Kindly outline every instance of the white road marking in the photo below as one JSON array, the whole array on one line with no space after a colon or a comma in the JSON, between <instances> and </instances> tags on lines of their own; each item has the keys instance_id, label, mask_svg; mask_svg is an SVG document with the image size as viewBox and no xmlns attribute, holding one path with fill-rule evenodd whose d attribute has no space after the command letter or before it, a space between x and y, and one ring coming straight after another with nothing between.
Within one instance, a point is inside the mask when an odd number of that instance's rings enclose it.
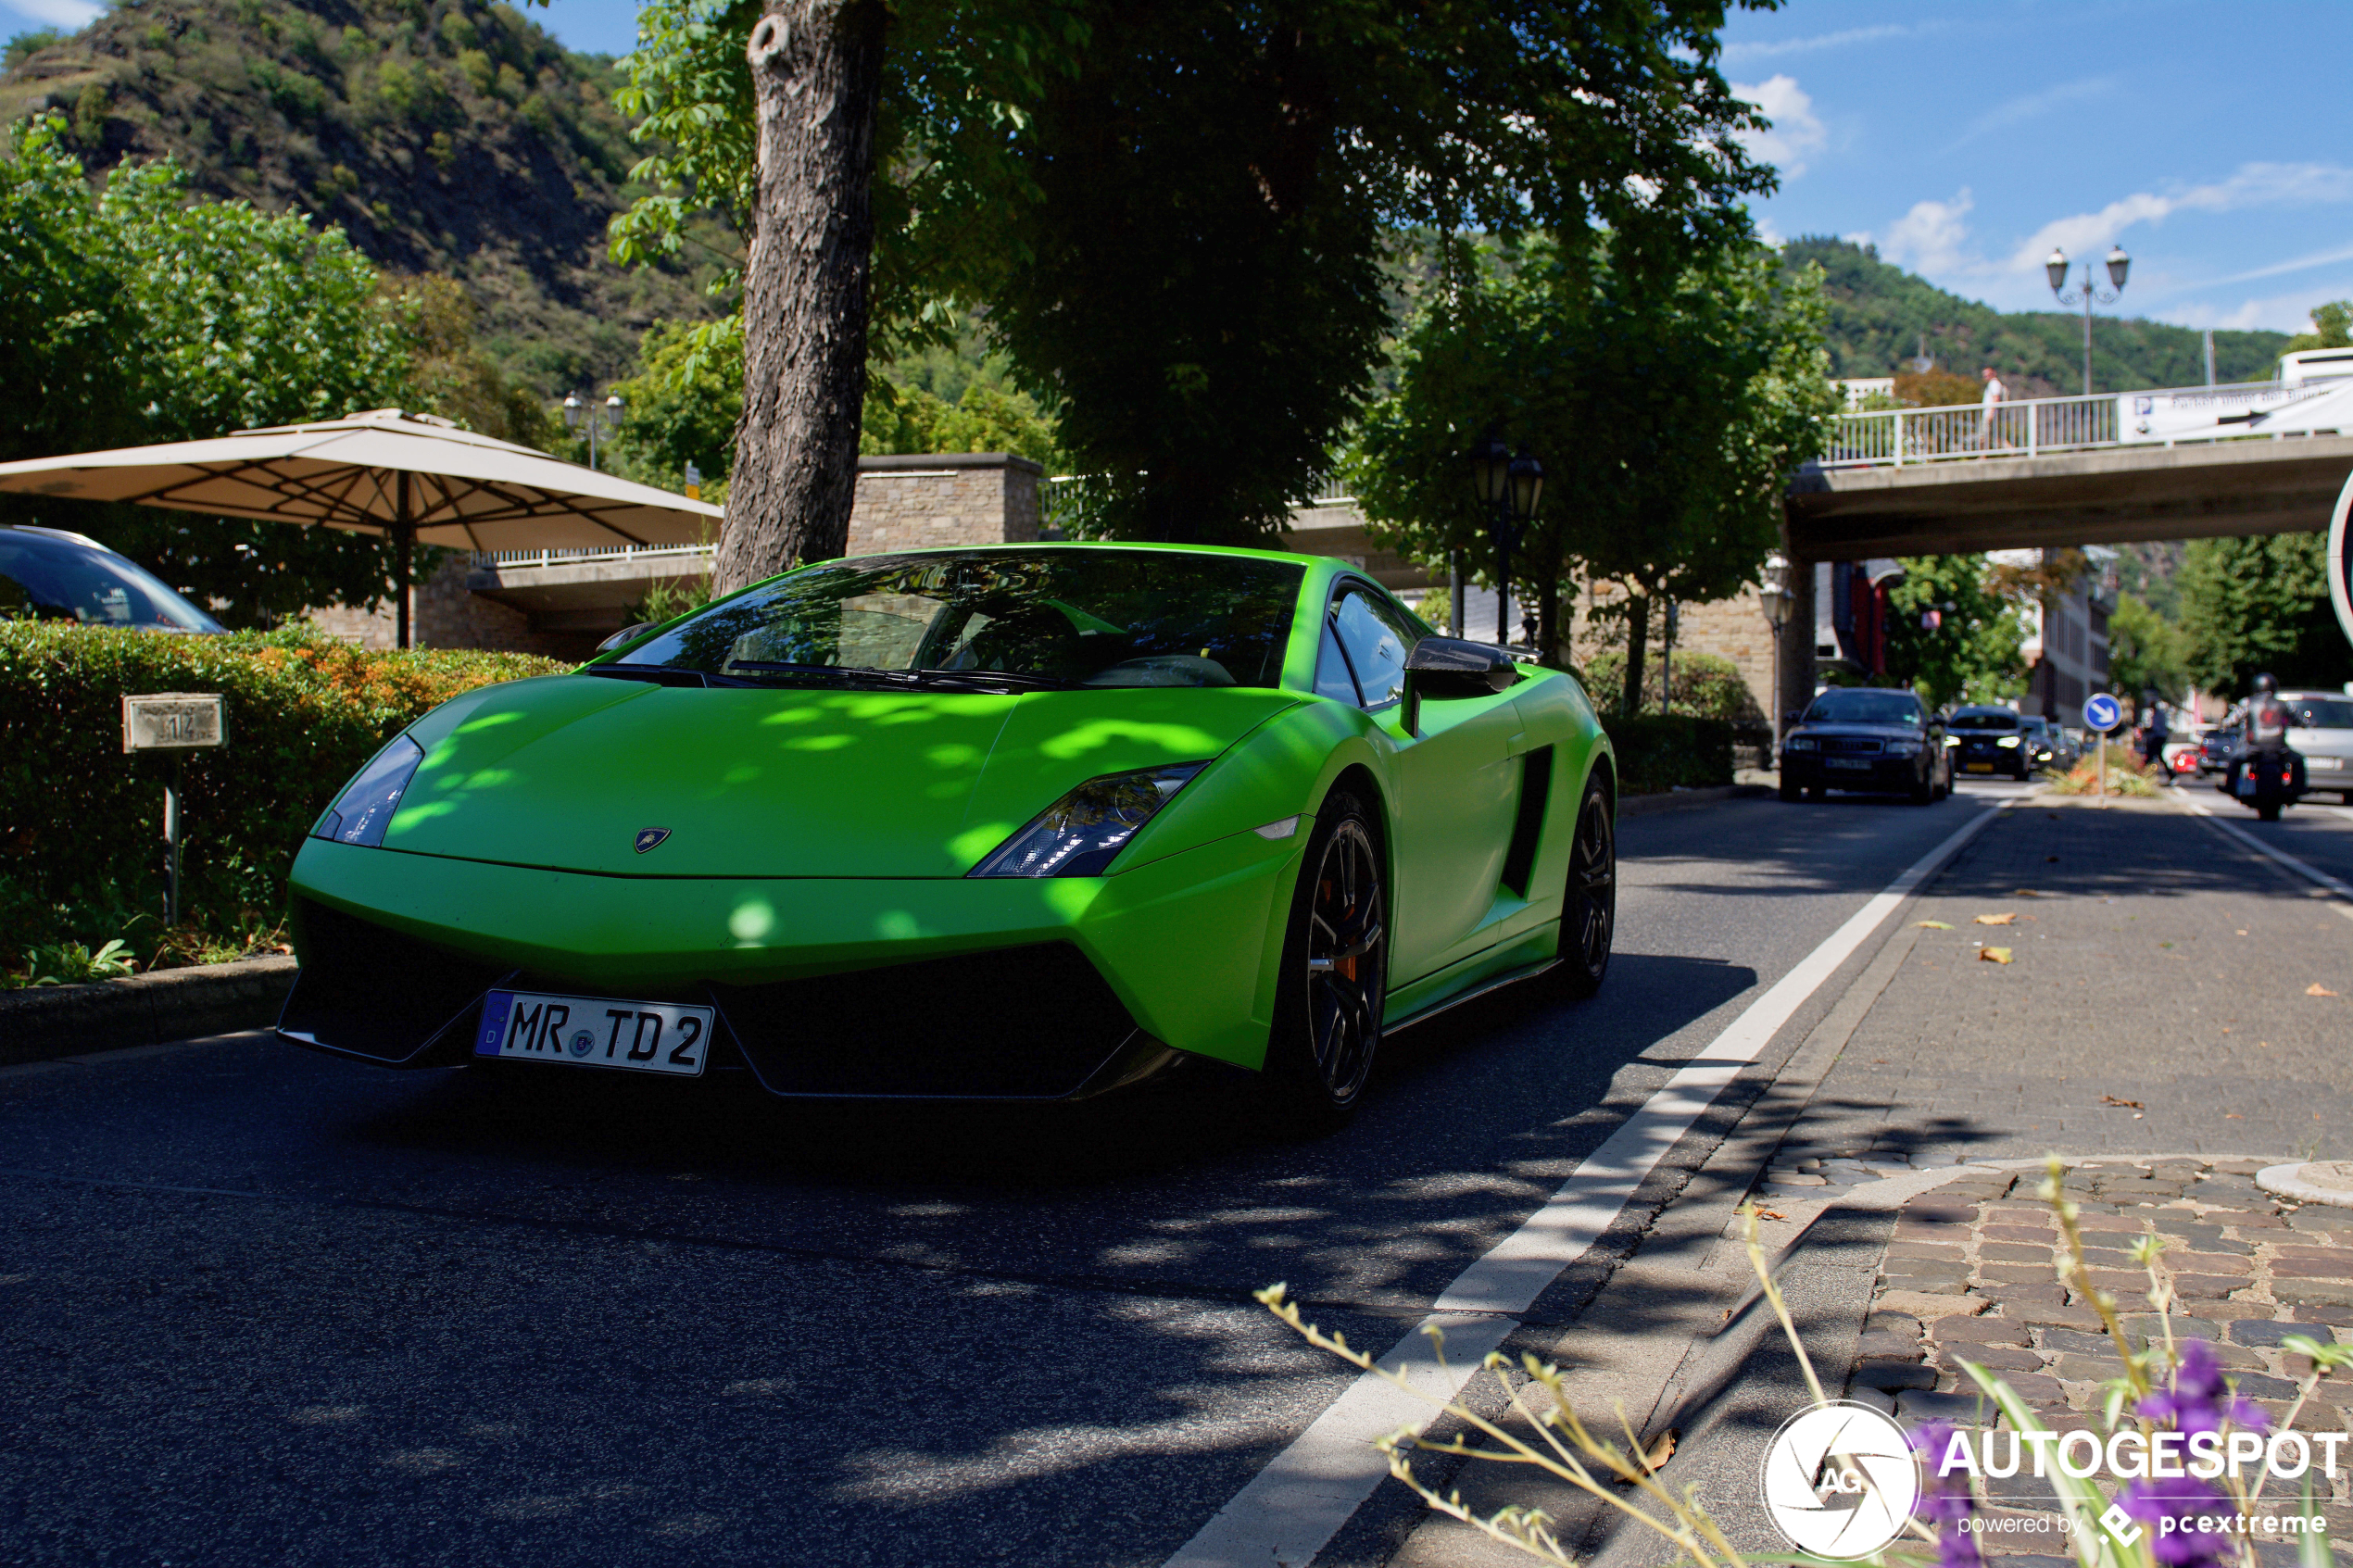
<instances>
[{"instance_id":1,"label":"white road marking","mask_svg":"<svg viewBox=\"0 0 2353 1568\"><path fill-rule=\"evenodd\" d=\"M2267 844L2237 824L2224 820L2200 802L2185 799L2181 804L2234 839L2328 891L2343 901L2334 907L2348 918L2353 918L2353 886L2300 859Z\"/></svg>"},{"instance_id":2,"label":"white road marking","mask_svg":"<svg viewBox=\"0 0 2353 1568\"><path fill-rule=\"evenodd\" d=\"M1605 1232L1655 1165L1799 1009L1924 880L2007 809L2027 796L2011 795L1952 834L1878 893L1684 1065L1578 1167L1541 1210L1469 1267L1437 1298L1432 1312L1378 1362L1445 1399L1460 1391L1488 1352L1501 1345L1541 1293ZM1368 1371L1169 1560L1164 1568L1301 1568L1327 1544L1389 1473L1374 1441L1401 1428L1423 1432L1440 1411ZM1423 1330L1435 1323L1447 1333L1447 1373L1441 1375Z\"/></svg>"}]
</instances>

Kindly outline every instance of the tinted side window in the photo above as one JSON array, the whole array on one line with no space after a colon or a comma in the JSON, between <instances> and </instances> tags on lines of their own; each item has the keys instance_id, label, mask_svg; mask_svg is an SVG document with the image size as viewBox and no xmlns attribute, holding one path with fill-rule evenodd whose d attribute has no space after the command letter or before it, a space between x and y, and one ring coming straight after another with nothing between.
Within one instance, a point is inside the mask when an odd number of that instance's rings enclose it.
<instances>
[{"instance_id":1,"label":"tinted side window","mask_svg":"<svg viewBox=\"0 0 2353 1568\"><path fill-rule=\"evenodd\" d=\"M1362 706L1362 700L1344 658L1331 621L1328 616L1324 624L1315 678L1315 690L1316 695L1352 705Z\"/></svg>"},{"instance_id":2,"label":"tinted side window","mask_svg":"<svg viewBox=\"0 0 2353 1568\"><path fill-rule=\"evenodd\" d=\"M1338 599L1330 620L1354 670L1367 708L1378 709L1403 698L1405 659L1418 635L1385 605L1360 590L1348 589Z\"/></svg>"}]
</instances>

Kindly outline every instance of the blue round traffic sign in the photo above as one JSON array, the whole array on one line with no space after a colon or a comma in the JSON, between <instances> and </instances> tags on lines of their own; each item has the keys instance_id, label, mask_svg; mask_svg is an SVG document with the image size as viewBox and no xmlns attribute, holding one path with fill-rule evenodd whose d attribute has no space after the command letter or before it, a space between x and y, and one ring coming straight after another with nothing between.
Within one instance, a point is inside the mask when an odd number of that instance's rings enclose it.
<instances>
[{"instance_id":1,"label":"blue round traffic sign","mask_svg":"<svg viewBox=\"0 0 2353 1568\"><path fill-rule=\"evenodd\" d=\"M2113 695L2097 692L2084 701L2082 712L2086 727L2104 733L2117 729L2124 720L2121 705Z\"/></svg>"}]
</instances>

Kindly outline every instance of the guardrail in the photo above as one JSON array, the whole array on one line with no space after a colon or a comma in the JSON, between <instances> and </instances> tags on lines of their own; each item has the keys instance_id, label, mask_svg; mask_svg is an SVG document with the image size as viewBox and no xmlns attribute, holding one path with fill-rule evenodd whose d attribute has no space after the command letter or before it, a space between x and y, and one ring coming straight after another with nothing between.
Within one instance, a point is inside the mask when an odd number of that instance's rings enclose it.
<instances>
[{"instance_id":1,"label":"guardrail","mask_svg":"<svg viewBox=\"0 0 2353 1568\"><path fill-rule=\"evenodd\" d=\"M2011 401L1994 405L1965 405L1850 412L1837 414L1831 444L1818 464L1824 469L1896 466L1953 460L2018 458L2120 446L2283 438L2246 427L2245 421L2342 383L2292 386L2268 382Z\"/></svg>"}]
</instances>

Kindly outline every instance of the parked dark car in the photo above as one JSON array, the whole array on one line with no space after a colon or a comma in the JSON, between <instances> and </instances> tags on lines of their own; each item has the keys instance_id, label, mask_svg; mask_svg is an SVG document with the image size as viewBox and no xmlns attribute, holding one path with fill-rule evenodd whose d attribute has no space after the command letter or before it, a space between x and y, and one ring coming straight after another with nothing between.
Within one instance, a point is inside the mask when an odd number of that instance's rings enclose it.
<instances>
[{"instance_id":1,"label":"parked dark car","mask_svg":"<svg viewBox=\"0 0 2353 1568\"><path fill-rule=\"evenodd\" d=\"M0 619L62 619L88 625L174 633L225 633L217 621L135 563L85 536L51 528L0 524Z\"/></svg>"},{"instance_id":2,"label":"parked dark car","mask_svg":"<svg viewBox=\"0 0 2353 1568\"><path fill-rule=\"evenodd\" d=\"M2226 771L2241 743L2241 728L2227 718L2224 722L2204 731L2199 743L2197 771L2201 776Z\"/></svg>"},{"instance_id":3,"label":"parked dark car","mask_svg":"<svg viewBox=\"0 0 2353 1568\"><path fill-rule=\"evenodd\" d=\"M2033 739L2018 713L2007 708L1989 706L1967 706L1957 709L1945 722L1955 743L1950 748L1957 773L2004 774L2023 781L2035 768Z\"/></svg>"},{"instance_id":4,"label":"parked dark car","mask_svg":"<svg viewBox=\"0 0 2353 1568\"><path fill-rule=\"evenodd\" d=\"M1902 794L1923 805L1949 792L1952 777L1941 724L1910 691L1843 687L1824 692L1813 700L1783 740L1780 759L1780 797L1785 801L1822 798L1829 789Z\"/></svg>"}]
</instances>

